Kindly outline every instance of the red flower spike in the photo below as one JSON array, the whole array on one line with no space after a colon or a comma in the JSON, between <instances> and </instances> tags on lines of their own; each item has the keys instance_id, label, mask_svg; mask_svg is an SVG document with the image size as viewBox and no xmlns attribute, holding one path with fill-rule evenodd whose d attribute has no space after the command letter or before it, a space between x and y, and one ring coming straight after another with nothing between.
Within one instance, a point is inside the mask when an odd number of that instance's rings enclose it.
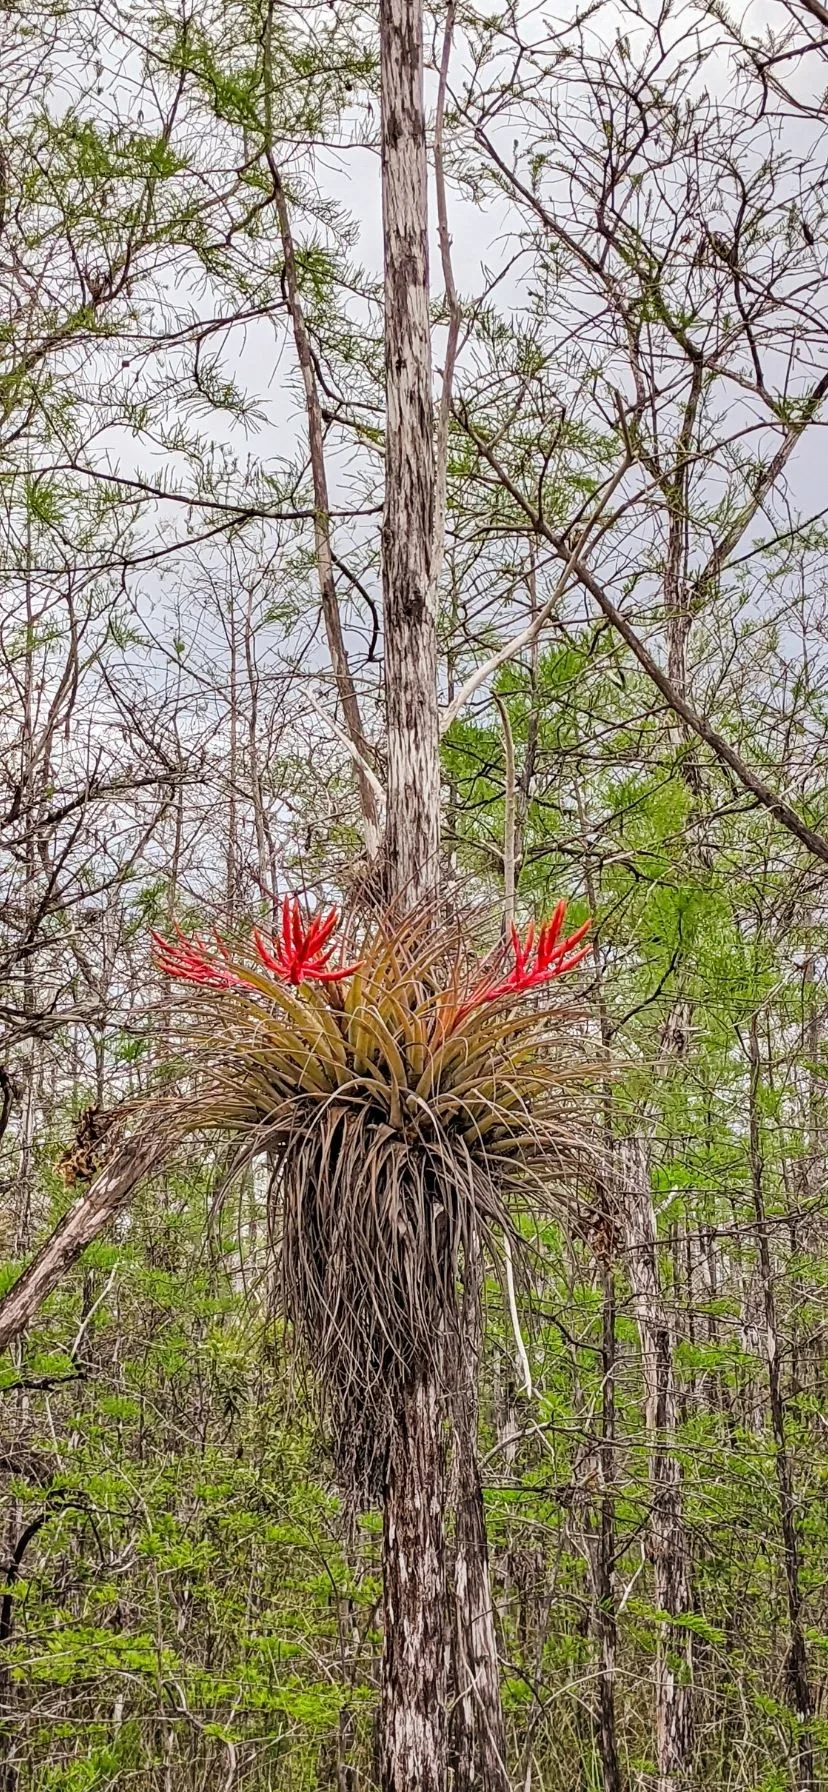
<instances>
[{"instance_id":1,"label":"red flower spike","mask_svg":"<svg viewBox=\"0 0 828 1792\"><path fill-rule=\"evenodd\" d=\"M549 922L542 928L538 948L537 962L542 968L546 968L549 964L563 924L566 910L566 901L560 901L557 905Z\"/></svg>"},{"instance_id":2,"label":"red flower spike","mask_svg":"<svg viewBox=\"0 0 828 1792\"><path fill-rule=\"evenodd\" d=\"M329 968L334 948L332 940L339 918L337 910L333 908L325 918L316 917L305 927L298 901L286 896L283 903L280 936L268 942L257 929L253 929L253 939L259 960L272 975L297 987L305 980L333 983L349 977L359 968L359 963ZM245 986L246 978L231 968L229 947L218 933L214 931L215 949L210 948L197 936L190 941L176 925L177 942L170 942L151 929L156 961L161 970L170 976L215 990L226 990Z\"/></svg>"},{"instance_id":3,"label":"red flower spike","mask_svg":"<svg viewBox=\"0 0 828 1792\"><path fill-rule=\"evenodd\" d=\"M587 955L588 947L577 948L591 926L589 919L569 937L559 942L566 910L566 902L558 903L550 920L542 926L538 938L534 964L530 963L535 937L534 924L530 923L523 943L513 922L511 928L511 941L514 963L511 972L499 982L493 982L490 975L484 978L457 1012L453 1024L457 1025L462 1018L476 1008L504 997L517 997L570 971Z\"/></svg>"},{"instance_id":4,"label":"red flower spike","mask_svg":"<svg viewBox=\"0 0 828 1792\"><path fill-rule=\"evenodd\" d=\"M217 990L225 990L242 986L243 978L230 969L228 964L229 954L225 942L216 934L217 946L226 964L217 964L205 943L196 936L194 940L189 941L177 925L178 943L168 941L155 931L150 929L157 966L169 976Z\"/></svg>"},{"instance_id":5,"label":"red flower spike","mask_svg":"<svg viewBox=\"0 0 828 1792\"><path fill-rule=\"evenodd\" d=\"M359 968L358 964L328 968L334 949L332 940L339 918L337 909L332 909L325 919L315 916L305 928L298 901L286 896L283 901L281 934L279 939L269 942L254 928L253 937L259 959L271 973L295 986L299 986L303 980L335 982L350 976Z\"/></svg>"}]
</instances>

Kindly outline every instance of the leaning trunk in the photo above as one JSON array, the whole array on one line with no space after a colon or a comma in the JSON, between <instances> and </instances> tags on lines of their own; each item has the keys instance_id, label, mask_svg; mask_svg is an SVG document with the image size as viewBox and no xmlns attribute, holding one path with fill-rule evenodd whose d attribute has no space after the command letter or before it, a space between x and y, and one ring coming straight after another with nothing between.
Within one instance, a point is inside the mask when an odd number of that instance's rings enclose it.
<instances>
[{"instance_id":1,"label":"leaning trunk","mask_svg":"<svg viewBox=\"0 0 828 1792\"><path fill-rule=\"evenodd\" d=\"M171 1136L156 1124L154 1131L146 1130L125 1144L83 1195L69 1210L0 1303L0 1351L6 1349L25 1329L68 1270L124 1207L138 1184L161 1168L171 1145Z\"/></svg>"}]
</instances>

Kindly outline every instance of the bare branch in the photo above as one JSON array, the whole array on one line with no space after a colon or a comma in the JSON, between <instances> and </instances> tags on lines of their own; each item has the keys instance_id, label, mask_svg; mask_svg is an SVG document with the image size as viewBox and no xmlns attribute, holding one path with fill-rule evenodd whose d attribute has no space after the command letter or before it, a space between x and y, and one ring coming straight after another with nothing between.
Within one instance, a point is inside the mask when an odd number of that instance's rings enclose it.
<instances>
[{"instance_id":1,"label":"bare branch","mask_svg":"<svg viewBox=\"0 0 828 1792\"><path fill-rule=\"evenodd\" d=\"M828 864L828 838L811 828L793 808L773 791L704 717L683 697L653 658L638 634L582 559L571 555L564 540L534 508L510 477L474 426L465 420L464 426L483 457L540 536L549 542L593 598L604 616L628 647L668 705L735 775L738 780L774 818L821 862Z\"/></svg>"},{"instance_id":2,"label":"bare branch","mask_svg":"<svg viewBox=\"0 0 828 1792\"><path fill-rule=\"evenodd\" d=\"M379 804L384 807L386 799L384 787L366 760L363 759L353 741L337 724L334 719L317 701L310 691L306 691L305 695L311 707L324 723L326 727L351 756L363 777L370 786Z\"/></svg>"},{"instance_id":3,"label":"bare branch","mask_svg":"<svg viewBox=\"0 0 828 1792\"><path fill-rule=\"evenodd\" d=\"M568 552L564 569L550 597L530 623L494 653L470 675L452 701L443 712L441 719L441 734L445 733L473 695L500 667L538 639L550 617L554 614L584 552L590 537L609 501L621 482L631 463L626 456L602 494L598 505L577 537L574 547ZM464 420L464 426L476 441L475 433ZM493 468L498 463L491 461Z\"/></svg>"}]
</instances>

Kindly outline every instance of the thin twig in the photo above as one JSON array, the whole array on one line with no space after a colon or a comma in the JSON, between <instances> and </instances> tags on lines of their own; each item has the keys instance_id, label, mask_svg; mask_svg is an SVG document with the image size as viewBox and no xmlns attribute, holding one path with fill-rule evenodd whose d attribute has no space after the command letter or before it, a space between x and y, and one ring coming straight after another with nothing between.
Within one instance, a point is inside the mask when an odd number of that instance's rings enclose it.
<instances>
[{"instance_id":1,"label":"thin twig","mask_svg":"<svg viewBox=\"0 0 828 1792\"><path fill-rule=\"evenodd\" d=\"M550 617L556 609L578 567L592 531L631 464L626 456L604 490L597 507L579 533L566 559L566 563L551 595L531 622L494 653L470 675L441 717L441 734L446 732L470 698L505 663L510 660L525 647L530 646L537 640ZM468 430L479 447L476 432ZM497 472L498 463L490 462Z\"/></svg>"}]
</instances>

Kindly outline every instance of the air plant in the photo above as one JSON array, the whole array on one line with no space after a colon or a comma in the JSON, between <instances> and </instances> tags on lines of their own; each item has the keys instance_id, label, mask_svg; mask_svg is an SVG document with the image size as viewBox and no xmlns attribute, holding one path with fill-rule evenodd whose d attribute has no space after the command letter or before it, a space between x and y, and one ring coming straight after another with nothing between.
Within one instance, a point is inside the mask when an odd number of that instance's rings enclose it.
<instances>
[{"instance_id":1,"label":"air plant","mask_svg":"<svg viewBox=\"0 0 828 1792\"><path fill-rule=\"evenodd\" d=\"M353 1493L369 1499L381 1481L387 1426L403 1385L437 1356L457 1316L457 1291L464 1265L482 1249L503 1269L522 1362L529 1369L517 1322L512 1274L513 1202L547 1202L549 1187L571 1172L585 1145L578 1090L585 1069L561 1023L561 1009L528 999L579 963L585 926L563 940L564 903L537 935L511 936L512 967L505 971L505 944L481 965L465 942L459 924L439 926L430 912L374 924L354 962L336 955L337 911L305 924L298 903L285 900L279 937L270 941L258 929L239 953L222 940L154 939L158 966L191 987L186 1055L196 1077L181 1120L186 1127L227 1131L239 1138L243 1157L266 1152L272 1168L272 1229L277 1237L284 1309L328 1408L340 1471Z\"/></svg>"}]
</instances>

